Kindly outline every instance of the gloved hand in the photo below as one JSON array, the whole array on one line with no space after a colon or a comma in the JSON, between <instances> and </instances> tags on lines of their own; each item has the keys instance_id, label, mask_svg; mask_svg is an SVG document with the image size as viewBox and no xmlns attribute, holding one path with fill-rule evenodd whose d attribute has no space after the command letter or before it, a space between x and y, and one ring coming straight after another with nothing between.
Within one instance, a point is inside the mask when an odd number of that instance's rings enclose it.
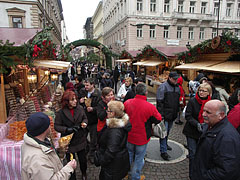
<instances>
[{"instance_id":1,"label":"gloved hand","mask_svg":"<svg viewBox=\"0 0 240 180\"><path fill-rule=\"evenodd\" d=\"M203 131L202 125L199 123L198 122L197 127L198 131L202 133Z\"/></svg>"},{"instance_id":2,"label":"gloved hand","mask_svg":"<svg viewBox=\"0 0 240 180\"><path fill-rule=\"evenodd\" d=\"M81 127L79 126L73 126L73 130L74 132L78 132L79 131Z\"/></svg>"},{"instance_id":3,"label":"gloved hand","mask_svg":"<svg viewBox=\"0 0 240 180\"><path fill-rule=\"evenodd\" d=\"M68 128L65 130L67 131L65 132L70 134L74 132L74 129L72 128Z\"/></svg>"}]
</instances>

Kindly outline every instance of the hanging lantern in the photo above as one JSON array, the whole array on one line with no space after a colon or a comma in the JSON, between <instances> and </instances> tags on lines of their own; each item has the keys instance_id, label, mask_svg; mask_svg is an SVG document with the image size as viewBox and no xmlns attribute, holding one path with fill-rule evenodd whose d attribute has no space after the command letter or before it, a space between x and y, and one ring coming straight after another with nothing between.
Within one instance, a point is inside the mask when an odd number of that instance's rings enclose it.
<instances>
[{"instance_id":1,"label":"hanging lantern","mask_svg":"<svg viewBox=\"0 0 240 180\"><path fill-rule=\"evenodd\" d=\"M56 81L58 78L58 74L51 74L50 78L51 76L51 81Z\"/></svg>"},{"instance_id":2,"label":"hanging lantern","mask_svg":"<svg viewBox=\"0 0 240 180\"><path fill-rule=\"evenodd\" d=\"M168 61L166 61L165 66L166 67L170 66L169 65Z\"/></svg>"},{"instance_id":3,"label":"hanging lantern","mask_svg":"<svg viewBox=\"0 0 240 180\"><path fill-rule=\"evenodd\" d=\"M35 74L30 74L27 76L29 83L36 83L37 81L37 75Z\"/></svg>"},{"instance_id":4,"label":"hanging lantern","mask_svg":"<svg viewBox=\"0 0 240 180\"><path fill-rule=\"evenodd\" d=\"M50 71L49 70L45 70L44 72L45 76L49 76L50 75Z\"/></svg>"}]
</instances>

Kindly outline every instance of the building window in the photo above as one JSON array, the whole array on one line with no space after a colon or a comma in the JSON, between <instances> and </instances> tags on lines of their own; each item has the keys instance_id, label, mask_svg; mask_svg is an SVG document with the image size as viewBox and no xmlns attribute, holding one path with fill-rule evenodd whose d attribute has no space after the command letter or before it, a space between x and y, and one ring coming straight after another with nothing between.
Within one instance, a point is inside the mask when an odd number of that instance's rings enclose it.
<instances>
[{"instance_id":1,"label":"building window","mask_svg":"<svg viewBox=\"0 0 240 180\"><path fill-rule=\"evenodd\" d=\"M143 4L142 0L137 0L137 11L142 11Z\"/></svg>"},{"instance_id":2,"label":"building window","mask_svg":"<svg viewBox=\"0 0 240 180\"><path fill-rule=\"evenodd\" d=\"M214 3L214 15L217 16L218 16L218 13L219 3Z\"/></svg>"},{"instance_id":3,"label":"building window","mask_svg":"<svg viewBox=\"0 0 240 180\"><path fill-rule=\"evenodd\" d=\"M150 38L155 38L155 25L150 25Z\"/></svg>"},{"instance_id":4,"label":"building window","mask_svg":"<svg viewBox=\"0 0 240 180\"><path fill-rule=\"evenodd\" d=\"M212 30L212 38L216 37L217 35L217 30L218 29L214 28Z\"/></svg>"},{"instance_id":5,"label":"building window","mask_svg":"<svg viewBox=\"0 0 240 180\"><path fill-rule=\"evenodd\" d=\"M204 39L204 28L202 27L200 27L200 30L199 39L202 40Z\"/></svg>"},{"instance_id":6,"label":"building window","mask_svg":"<svg viewBox=\"0 0 240 180\"><path fill-rule=\"evenodd\" d=\"M194 38L194 34L193 27L189 27L188 39L193 39Z\"/></svg>"},{"instance_id":7,"label":"building window","mask_svg":"<svg viewBox=\"0 0 240 180\"><path fill-rule=\"evenodd\" d=\"M207 2L202 2L201 5L201 14L206 14L206 12Z\"/></svg>"},{"instance_id":8,"label":"building window","mask_svg":"<svg viewBox=\"0 0 240 180\"><path fill-rule=\"evenodd\" d=\"M190 1L189 13L194 13L195 5L195 1Z\"/></svg>"},{"instance_id":9,"label":"building window","mask_svg":"<svg viewBox=\"0 0 240 180\"><path fill-rule=\"evenodd\" d=\"M182 37L182 28L183 27L179 26L177 28L177 39L181 39Z\"/></svg>"},{"instance_id":10,"label":"building window","mask_svg":"<svg viewBox=\"0 0 240 180\"><path fill-rule=\"evenodd\" d=\"M239 37L240 37L240 29L235 29L235 35Z\"/></svg>"},{"instance_id":11,"label":"building window","mask_svg":"<svg viewBox=\"0 0 240 180\"><path fill-rule=\"evenodd\" d=\"M169 26L164 26L164 37L165 39L169 38Z\"/></svg>"},{"instance_id":12,"label":"building window","mask_svg":"<svg viewBox=\"0 0 240 180\"><path fill-rule=\"evenodd\" d=\"M23 28L22 22L22 18L20 17L12 17L13 28Z\"/></svg>"},{"instance_id":13,"label":"building window","mask_svg":"<svg viewBox=\"0 0 240 180\"><path fill-rule=\"evenodd\" d=\"M150 3L150 10L151 12L155 12L156 10L156 0L151 0Z\"/></svg>"},{"instance_id":14,"label":"building window","mask_svg":"<svg viewBox=\"0 0 240 180\"><path fill-rule=\"evenodd\" d=\"M128 37L127 36L127 26L125 26L124 30L125 28L124 33L124 38Z\"/></svg>"},{"instance_id":15,"label":"building window","mask_svg":"<svg viewBox=\"0 0 240 180\"><path fill-rule=\"evenodd\" d=\"M232 3L227 3L226 16L229 17L231 16Z\"/></svg>"},{"instance_id":16,"label":"building window","mask_svg":"<svg viewBox=\"0 0 240 180\"><path fill-rule=\"evenodd\" d=\"M237 16L238 17L240 17L240 3L238 3Z\"/></svg>"},{"instance_id":17,"label":"building window","mask_svg":"<svg viewBox=\"0 0 240 180\"><path fill-rule=\"evenodd\" d=\"M179 0L178 3L178 12L183 12L183 0Z\"/></svg>"},{"instance_id":18,"label":"building window","mask_svg":"<svg viewBox=\"0 0 240 180\"><path fill-rule=\"evenodd\" d=\"M169 1L171 0L164 0L164 11L165 13L169 13L170 6L170 2Z\"/></svg>"},{"instance_id":19,"label":"building window","mask_svg":"<svg viewBox=\"0 0 240 180\"><path fill-rule=\"evenodd\" d=\"M137 36L138 38L142 38L142 25L137 25Z\"/></svg>"}]
</instances>

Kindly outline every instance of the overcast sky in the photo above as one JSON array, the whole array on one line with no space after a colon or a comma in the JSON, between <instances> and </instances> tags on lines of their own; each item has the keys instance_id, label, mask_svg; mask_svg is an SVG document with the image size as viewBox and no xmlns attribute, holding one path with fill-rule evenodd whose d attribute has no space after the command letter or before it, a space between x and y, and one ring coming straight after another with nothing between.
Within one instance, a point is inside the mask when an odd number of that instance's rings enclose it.
<instances>
[{"instance_id":1,"label":"overcast sky","mask_svg":"<svg viewBox=\"0 0 240 180\"><path fill-rule=\"evenodd\" d=\"M97 7L100 0L62 0L63 14L66 26L66 30L68 38L69 38L70 42L83 38L83 27L85 24L86 20L88 17L92 17Z\"/></svg>"}]
</instances>

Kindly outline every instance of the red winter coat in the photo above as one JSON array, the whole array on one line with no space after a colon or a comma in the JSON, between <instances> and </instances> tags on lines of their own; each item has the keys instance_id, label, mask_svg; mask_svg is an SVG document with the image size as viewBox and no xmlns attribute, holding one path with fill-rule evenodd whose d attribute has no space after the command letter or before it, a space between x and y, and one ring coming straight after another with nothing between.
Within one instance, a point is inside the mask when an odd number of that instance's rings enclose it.
<instances>
[{"instance_id":1,"label":"red winter coat","mask_svg":"<svg viewBox=\"0 0 240 180\"><path fill-rule=\"evenodd\" d=\"M125 111L128 115L130 119L130 123L132 124L132 128L130 132L128 134L128 142L137 145L142 145L147 144L150 140L152 127L152 123L156 123L155 124L159 123L162 119L161 115L160 114L154 105L148 102L147 101L147 97L142 95L136 95L134 99L130 99L128 100L124 103L125 109Z\"/></svg>"},{"instance_id":2,"label":"red winter coat","mask_svg":"<svg viewBox=\"0 0 240 180\"><path fill-rule=\"evenodd\" d=\"M238 105L235 105L233 109L229 112L227 117L230 123L236 128L238 128L240 125L240 103L236 104Z\"/></svg>"},{"instance_id":3,"label":"red winter coat","mask_svg":"<svg viewBox=\"0 0 240 180\"><path fill-rule=\"evenodd\" d=\"M180 92L180 99L179 97L180 106L182 107L186 106L185 94L184 90L182 86L183 82L183 78L180 76L178 79L177 83L179 84Z\"/></svg>"}]
</instances>

